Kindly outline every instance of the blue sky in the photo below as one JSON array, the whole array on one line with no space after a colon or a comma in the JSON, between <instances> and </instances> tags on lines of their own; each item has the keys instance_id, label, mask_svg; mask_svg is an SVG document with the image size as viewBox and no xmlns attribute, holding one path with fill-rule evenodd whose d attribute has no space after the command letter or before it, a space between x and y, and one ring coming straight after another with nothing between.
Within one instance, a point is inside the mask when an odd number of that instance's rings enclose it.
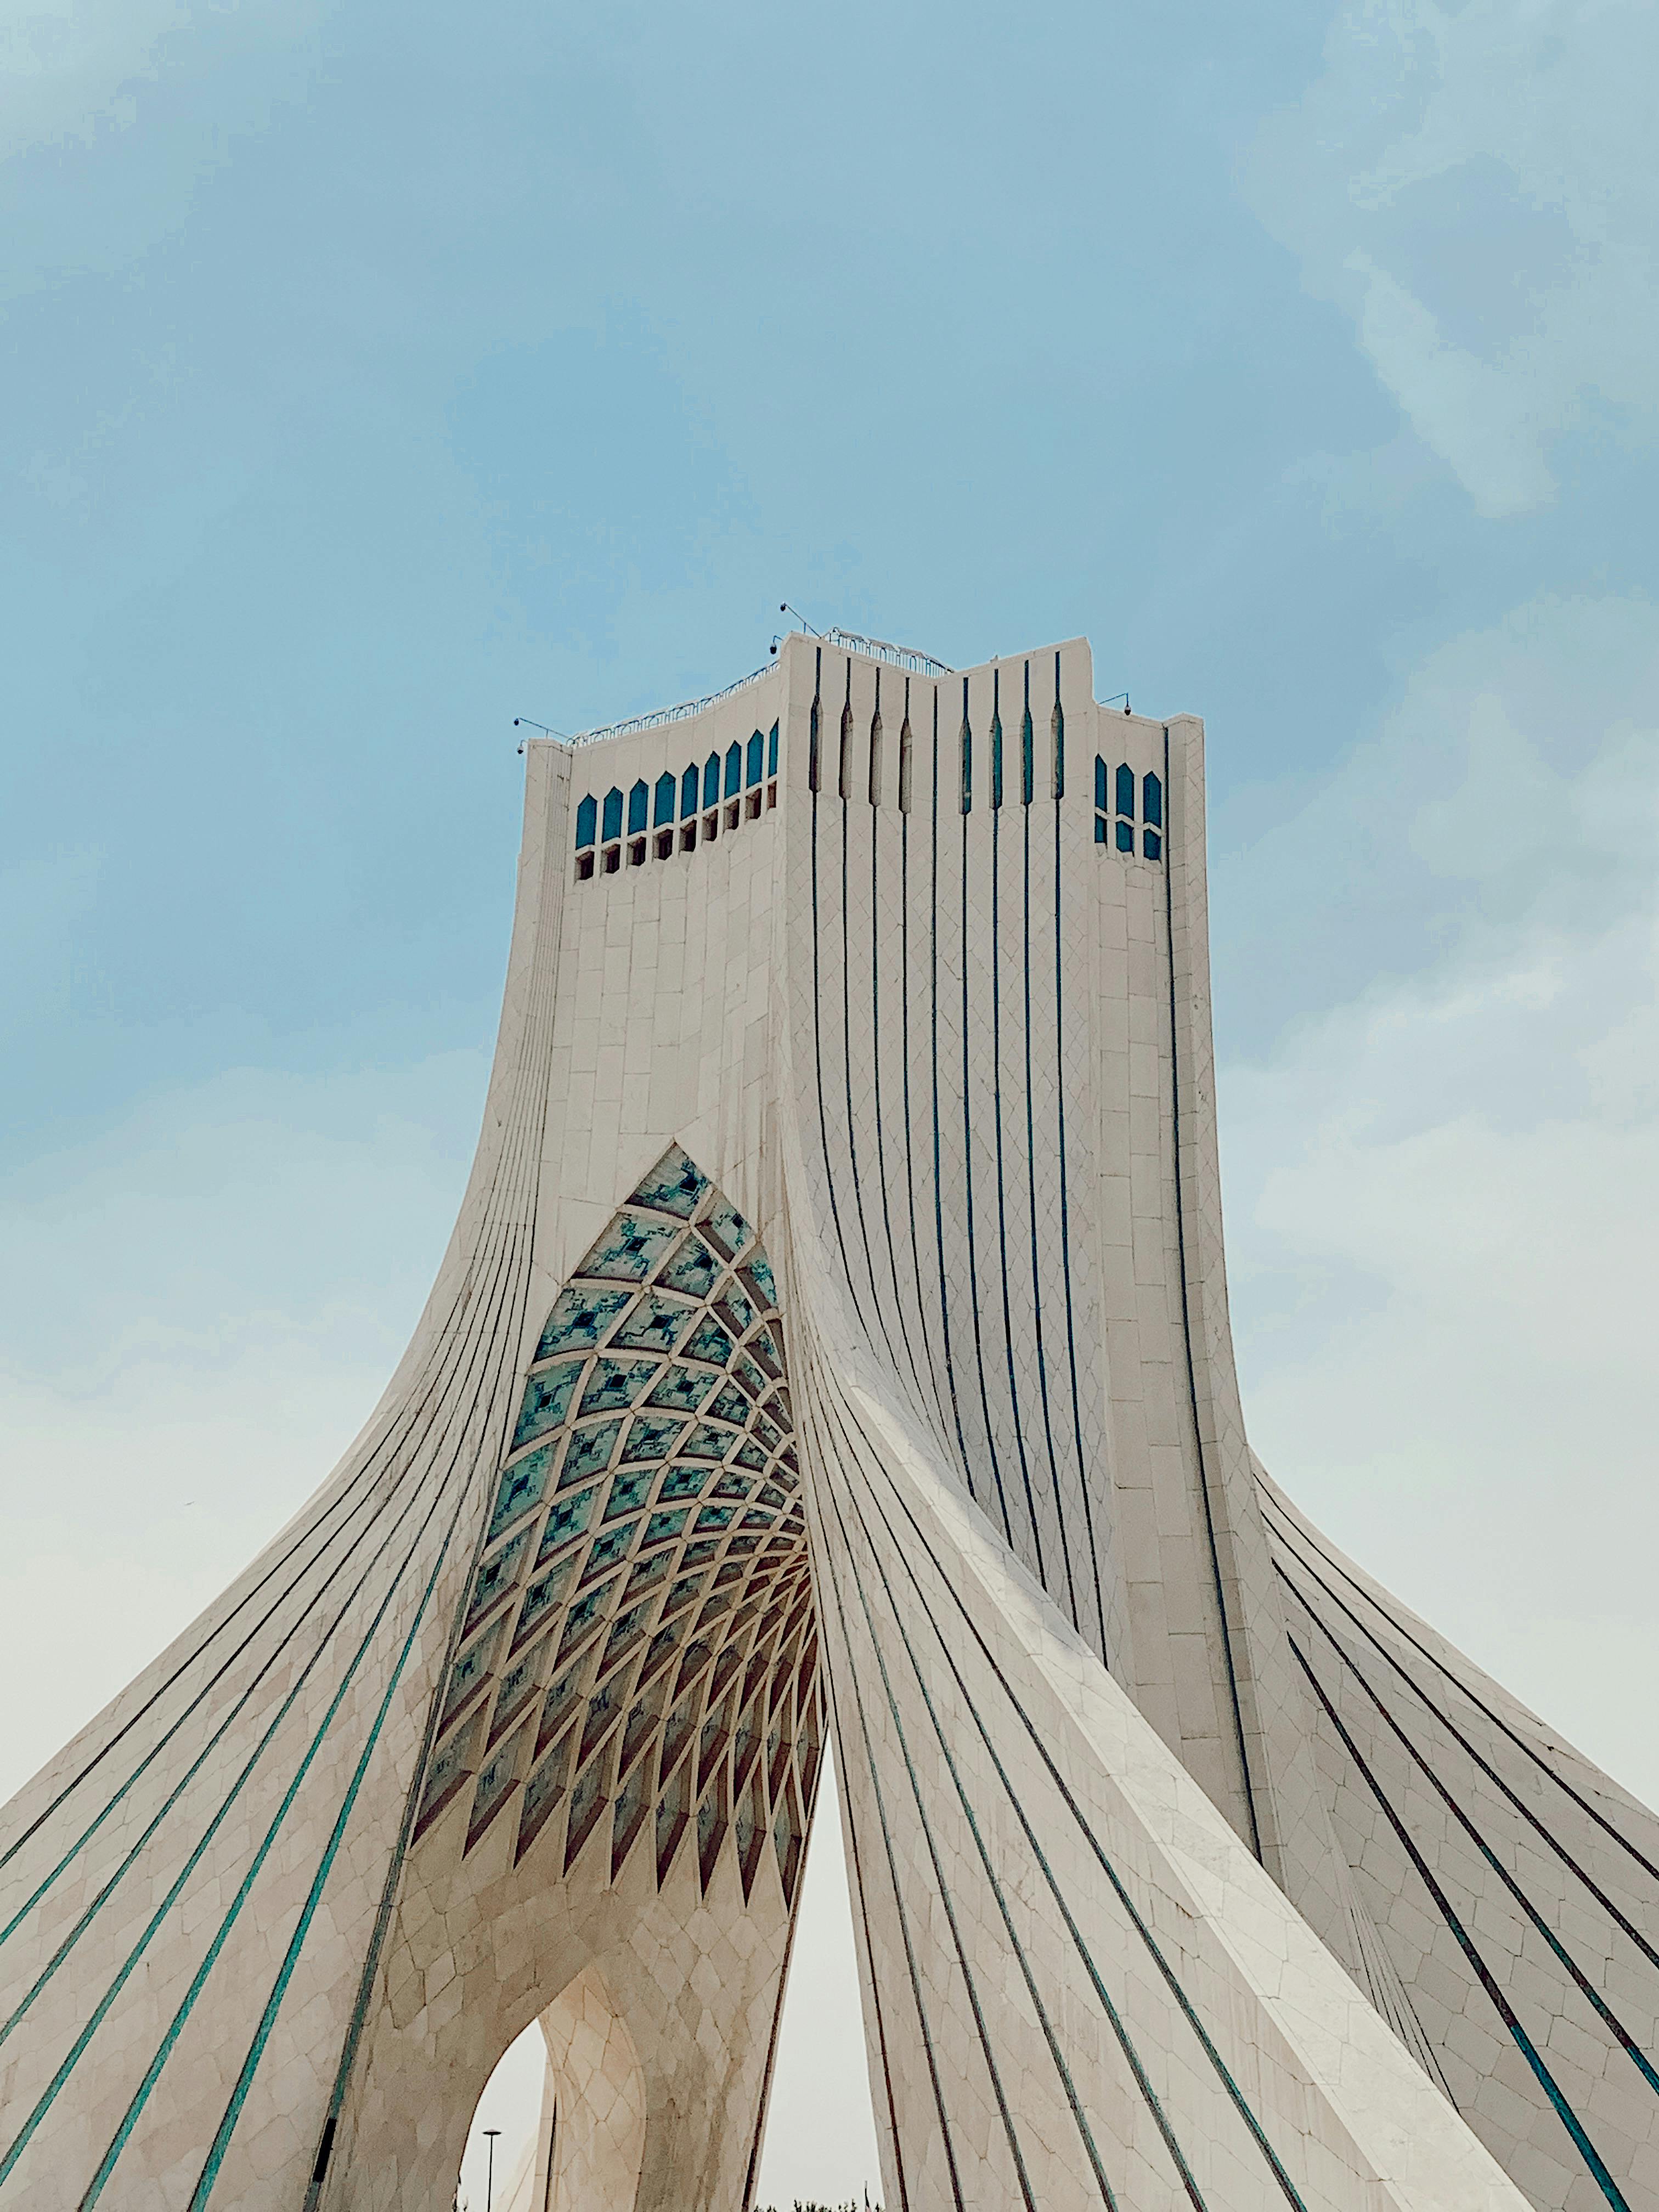
<instances>
[{"instance_id":1,"label":"blue sky","mask_svg":"<svg viewBox=\"0 0 1659 2212\"><path fill-rule=\"evenodd\" d=\"M963 661L1085 630L1103 690L1209 723L1217 1008L1235 1316L1252 1433L1276 1473L1336 1534L1634 1786L1654 1789L1656 1453L1648 1395L1659 1128L1653 986L1659 726L1656 216L1650 107L1659 28L1634 0L1289 0L1275 9L612 7L600 11L336 0L0 0L0 633L3 634L0 1408L8 1650L38 1665L70 1582L109 1623L52 1660L50 1692L0 1724L0 1784L18 1781L202 1602L319 1479L374 1398L426 1288L471 1152L505 951L520 790L513 715L571 730L720 684L763 659L781 601ZM821 2165L850 2136L808 2024L825 2125L795 2105L768 2174L778 2196L841 2185Z\"/></svg>"}]
</instances>

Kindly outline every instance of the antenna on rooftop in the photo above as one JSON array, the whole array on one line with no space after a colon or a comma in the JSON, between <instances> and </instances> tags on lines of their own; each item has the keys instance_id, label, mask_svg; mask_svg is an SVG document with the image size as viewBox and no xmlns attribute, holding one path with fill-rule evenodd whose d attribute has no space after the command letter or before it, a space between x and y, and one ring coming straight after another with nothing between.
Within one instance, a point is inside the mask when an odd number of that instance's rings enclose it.
<instances>
[{"instance_id":1,"label":"antenna on rooftop","mask_svg":"<svg viewBox=\"0 0 1659 2212\"><path fill-rule=\"evenodd\" d=\"M799 611L787 603L780 603L779 611L793 615L805 631L816 637L823 634L802 615ZM775 635L770 649L772 654L775 657L780 640Z\"/></svg>"}]
</instances>

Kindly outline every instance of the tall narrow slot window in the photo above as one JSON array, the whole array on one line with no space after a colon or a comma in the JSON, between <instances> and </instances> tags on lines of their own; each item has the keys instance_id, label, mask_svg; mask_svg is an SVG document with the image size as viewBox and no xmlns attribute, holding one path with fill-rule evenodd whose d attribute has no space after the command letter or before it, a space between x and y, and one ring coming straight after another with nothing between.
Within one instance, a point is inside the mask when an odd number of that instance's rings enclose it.
<instances>
[{"instance_id":1,"label":"tall narrow slot window","mask_svg":"<svg viewBox=\"0 0 1659 2212\"><path fill-rule=\"evenodd\" d=\"M969 714L968 679L964 678L963 684L963 719L959 736L960 777L960 809L964 815L972 810L972 734Z\"/></svg>"},{"instance_id":2,"label":"tall narrow slot window","mask_svg":"<svg viewBox=\"0 0 1659 2212\"><path fill-rule=\"evenodd\" d=\"M874 709L868 738L867 787L868 803L873 807L880 805L882 794L882 754L883 728L880 702L881 675L878 668L876 674Z\"/></svg>"},{"instance_id":3,"label":"tall narrow slot window","mask_svg":"<svg viewBox=\"0 0 1659 2212\"><path fill-rule=\"evenodd\" d=\"M1065 729L1063 712L1060 696L1060 656L1057 651L1054 656L1054 702L1051 714L1051 755L1052 794L1056 799L1063 797L1065 790Z\"/></svg>"},{"instance_id":4,"label":"tall narrow slot window","mask_svg":"<svg viewBox=\"0 0 1659 2212\"><path fill-rule=\"evenodd\" d=\"M815 648L815 689L810 713L809 736L809 788L816 793L821 788L821 687L822 647Z\"/></svg>"},{"instance_id":5,"label":"tall narrow slot window","mask_svg":"<svg viewBox=\"0 0 1659 2212\"><path fill-rule=\"evenodd\" d=\"M655 787L653 813L654 824L659 827L665 824L672 824L675 818L677 793L676 779L672 772L665 771L659 777Z\"/></svg>"},{"instance_id":6,"label":"tall narrow slot window","mask_svg":"<svg viewBox=\"0 0 1659 2212\"><path fill-rule=\"evenodd\" d=\"M1034 770L1034 730L1030 702L1030 663L1026 662L1024 668L1024 693L1021 732L1021 799L1024 805L1029 805L1033 802L1035 788Z\"/></svg>"},{"instance_id":7,"label":"tall narrow slot window","mask_svg":"<svg viewBox=\"0 0 1659 2212\"><path fill-rule=\"evenodd\" d=\"M1095 764L1095 803L1097 809L1102 811L1109 811L1109 772L1105 760L1097 754Z\"/></svg>"},{"instance_id":8,"label":"tall narrow slot window","mask_svg":"<svg viewBox=\"0 0 1659 2212\"><path fill-rule=\"evenodd\" d=\"M716 806L720 797L720 755L716 752L711 752L705 763L703 777L703 805L707 808Z\"/></svg>"},{"instance_id":9,"label":"tall narrow slot window","mask_svg":"<svg viewBox=\"0 0 1659 2212\"><path fill-rule=\"evenodd\" d=\"M607 842L620 836L622 830L623 795L620 788L613 787L605 795L603 814L603 836Z\"/></svg>"},{"instance_id":10,"label":"tall narrow slot window","mask_svg":"<svg viewBox=\"0 0 1659 2212\"><path fill-rule=\"evenodd\" d=\"M583 797L578 806L576 818L576 842L579 849L592 846L596 840L598 815L596 799L590 794Z\"/></svg>"},{"instance_id":11,"label":"tall narrow slot window","mask_svg":"<svg viewBox=\"0 0 1659 2212\"><path fill-rule=\"evenodd\" d=\"M774 776L778 773L780 741L779 723L775 721L770 729L768 739L768 755L767 773L769 776Z\"/></svg>"},{"instance_id":12,"label":"tall narrow slot window","mask_svg":"<svg viewBox=\"0 0 1659 2212\"><path fill-rule=\"evenodd\" d=\"M907 711L902 725L899 739L898 803L901 812L908 814L913 807L914 741L908 707L907 696Z\"/></svg>"},{"instance_id":13,"label":"tall narrow slot window","mask_svg":"<svg viewBox=\"0 0 1659 2212\"><path fill-rule=\"evenodd\" d=\"M850 702L850 665L849 661L848 698L844 704L841 720L837 794L844 800L851 796L851 754L854 720Z\"/></svg>"},{"instance_id":14,"label":"tall narrow slot window","mask_svg":"<svg viewBox=\"0 0 1659 2212\"><path fill-rule=\"evenodd\" d=\"M741 789L742 767L742 749L735 739L728 748L726 757L726 796L736 796Z\"/></svg>"},{"instance_id":15,"label":"tall narrow slot window","mask_svg":"<svg viewBox=\"0 0 1659 2212\"><path fill-rule=\"evenodd\" d=\"M757 729L747 741L745 774L745 781L748 786L757 785L762 780L764 739L761 732Z\"/></svg>"},{"instance_id":16,"label":"tall narrow slot window","mask_svg":"<svg viewBox=\"0 0 1659 2212\"><path fill-rule=\"evenodd\" d=\"M1133 770L1127 763L1118 765L1115 775L1115 792L1116 811L1119 815L1133 818L1135 812L1135 781Z\"/></svg>"},{"instance_id":17,"label":"tall narrow slot window","mask_svg":"<svg viewBox=\"0 0 1659 2212\"><path fill-rule=\"evenodd\" d=\"M635 782L629 792L628 827L630 836L647 828L649 799L648 787L641 778Z\"/></svg>"},{"instance_id":18,"label":"tall narrow slot window","mask_svg":"<svg viewBox=\"0 0 1659 2212\"><path fill-rule=\"evenodd\" d=\"M684 771L681 782L680 811L683 818L695 814L697 811L699 782L699 773L695 763Z\"/></svg>"},{"instance_id":19,"label":"tall narrow slot window","mask_svg":"<svg viewBox=\"0 0 1659 2212\"><path fill-rule=\"evenodd\" d=\"M1004 736L1000 711L1000 671L994 670L994 707L990 736L991 772L991 802L993 808L1000 808L1003 802L1003 765Z\"/></svg>"}]
</instances>

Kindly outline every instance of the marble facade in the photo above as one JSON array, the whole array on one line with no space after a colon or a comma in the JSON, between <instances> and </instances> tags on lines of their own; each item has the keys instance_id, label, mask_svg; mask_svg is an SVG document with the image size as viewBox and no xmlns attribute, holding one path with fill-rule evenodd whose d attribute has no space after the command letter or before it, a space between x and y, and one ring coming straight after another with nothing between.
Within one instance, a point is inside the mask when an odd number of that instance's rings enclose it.
<instances>
[{"instance_id":1,"label":"marble facade","mask_svg":"<svg viewBox=\"0 0 1659 2212\"><path fill-rule=\"evenodd\" d=\"M1659 2201L1659 1823L1333 1548L1273 1485L1248 1446L1229 1336L1211 1054L1201 724L1099 708L1084 641L955 672L859 641L793 635L768 670L691 711L527 752L525 831L500 1036L477 1162L428 1307L385 1397L338 1469L242 1577L0 1814L0 2207L447 2212L475 2102L505 2045L538 2020L548 2055L542 2132L511 2197L526 2212L742 2212L752 2199L804 1852L826 1750L837 1767L887 2207L1332 2212L1620 2212Z\"/></svg>"}]
</instances>

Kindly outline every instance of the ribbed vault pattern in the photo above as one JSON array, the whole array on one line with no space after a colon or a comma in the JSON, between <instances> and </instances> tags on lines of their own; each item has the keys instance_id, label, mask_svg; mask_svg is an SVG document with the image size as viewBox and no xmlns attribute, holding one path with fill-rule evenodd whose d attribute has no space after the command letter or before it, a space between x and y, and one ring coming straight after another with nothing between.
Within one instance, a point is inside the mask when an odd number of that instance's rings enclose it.
<instances>
[{"instance_id":1,"label":"ribbed vault pattern","mask_svg":"<svg viewBox=\"0 0 1659 2212\"><path fill-rule=\"evenodd\" d=\"M691 1826L703 1891L729 1836L746 1900L769 1839L793 1900L823 1744L822 1692L781 1320L771 1267L750 1226L677 1146L641 1182L585 1256L550 1311L528 1374L477 1569L469 1589L415 1832L417 1841L464 1791L472 1800L461 1848L471 1853L507 1806L517 1806L516 1861L538 1843L568 1870L607 1814L611 1878L648 1832L659 1884Z\"/></svg>"}]
</instances>

